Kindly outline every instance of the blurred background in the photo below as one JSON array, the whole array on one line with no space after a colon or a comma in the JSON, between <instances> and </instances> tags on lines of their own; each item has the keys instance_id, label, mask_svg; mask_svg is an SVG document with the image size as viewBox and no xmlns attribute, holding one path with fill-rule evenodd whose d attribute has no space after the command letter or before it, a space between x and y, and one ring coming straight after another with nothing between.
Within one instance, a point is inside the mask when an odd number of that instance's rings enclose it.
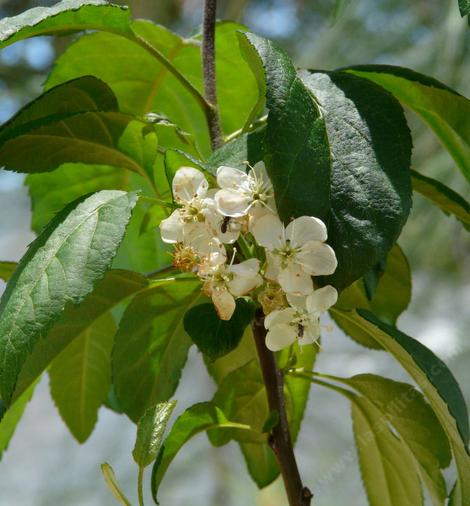
<instances>
[{"instance_id":1,"label":"blurred background","mask_svg":"<svg viewBox=\"0 0 470 506\"><path fill-rule=\"evenodd\" d=\"M459 17L457 0L315 0L219 0L219 18L239 21L254 31L276 40L289 51L298 66L326 69L360 63L384 63L405 66L430 75L468 96L470 79L470 32L467 22ZM116 504L102 480L99 464L106 461L111 464L128 496L134 500L136 472L130 454L134 441L134 426L125 418L103 408L93 436L81 447L68 433L48 394L48 380L43 378L0 465L0 506L92 506ZM409 310L400 319L400 327L434 350L452 368L470 405L470 340L467 334L470 322L470 239L468 233L455 221L416 197L411 217L400 240L414 272L413 298ZM347 402L314 386L296 450L303 478L315 493L315 506L363 506L367 504L357 466ZM213 449L202 434L186 446L172 465L161 489L161 504L166 505L243 506L247 505L280 506L286 503L279 480L260 493L250 480L237 446L232 443L221 449ZM54 59L71 42L72 36L59 39L37 38L15 44L0 52L0 122L6 121L22 105L37 95ZM0 171L0 260L18 260L34 236L30 230L30 203L21 175ZM369 351L355 344L336 330L323 337L324 349L318 361L318 370L347 376L362 372L372 372L408 380L397 365L383 353ZM414 168L430 176L435 176L469 199L470 190L451 160L428 129L409 114L414 140ZM148 18L165 25L184 35L189 35L201 22L201 0L129 0L120 2L131 7L135 17ZM215 388L194 348L175 397L179 402L179 411L197 401L210 399ZM51 5L50 1L0 0L0 17L13 16L31 7Z\"/></svg>"}]
</instances>

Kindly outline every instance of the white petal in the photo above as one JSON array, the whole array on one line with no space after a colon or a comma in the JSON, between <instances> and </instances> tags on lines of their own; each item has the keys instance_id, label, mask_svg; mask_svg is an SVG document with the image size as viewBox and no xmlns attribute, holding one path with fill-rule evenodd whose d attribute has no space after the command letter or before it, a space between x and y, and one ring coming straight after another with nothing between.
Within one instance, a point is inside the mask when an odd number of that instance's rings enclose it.
<instances>
[{"instance_id":1,"label":"white petal","mask_svg":"<svg viewBox=\"0 0 470 506\"><path fill-rule=\"evenodd\" d=\"M208 225L211 230L213 236L218 238L221 242L227 244L231 244L235 242L239 237L241 228L241 224L236 221L236 218L229 218L230 221L226 224L226 231L222 232L223 227L224 223L224 217L216 211L212 212L206 213L206 221Z\"/></svg>"},{"instance_id":2,"label":"white petal","mask_svg":"<svg viewBox=\"0 0 470 506\"><path fill-rule=\"evenodd\" d=\"M282 288L287 293L291 293L295 295L309 295L313 290L313 283L310 275L305 272L298 264L291 264L286 268L281 270L278 277L278 281Z\"/></svg>"},{"instance_id":3,"label":"white petal","mask_svg":"<svg viewBox=\"0 0 470 506\"><path fill-rule=\"evenodd\" d=\"M307 308L310 313L321 313L326 311L337 302L338 297L338 293L336 289L330 285L323 286L325 287L317 289L311 294L307 298Z\"/></svg>"},{"instance_id":4,"label":"white petal","mask_svg":"<svg viewBox=\"0 0 470 506\"><path fill-rule=\"evenodd\" d=\"M236 296L241 296L246 294L262 284L262 279L259 273L259 259L251 259L239 264L233 265L227 269L229 272L233 273L233 279L227 283L227 285L231 293Z\"/></svg>"},{"instance_id":5,"label":"white petal","mask_svg":"<svg viewBox=\"0 0 470 506\"><path fill-rule=\"evenodd\" d=\"M291 221L286 228L286 238L290 240L293 247L299 247L309 241L319 241L324 242L327 238L327 230L325 224L318 218L307 216L302 216Z\"/></svg>"},{"instance_id":6,"label":"white petal","mask_svg":"<svg viewBox=\"0 0 470 506\"><path fill-rule=\"evenodd\" d=\"M223 215L233 217L241 217L246 215L252 203L252 198L234 189L221 189L215 195L215 201L217 210Z\"/></svg>"},{"instance_id":7,"label":"white petal","mask_svg":"<svg viewBox=\"0 0 470 506\"><path fill-rule=\"evenodd\" d=\"M248 178L247 174L243 171L239 169L226 166L220 166L217 170L217 183L220 188L224 189L226 188L235 189L241 186Z\"/></svg>"},{"instance_id":8,"label":"white petal","mask_svg":"<svg viewBox=\"0 0 470 506\"><path fill-rule=\"evenodd\" d=\"M190 202L195 196L202 197L206 194L208 187L208 183L203 173L200 171L192 167L182 167L177 170L173 179L172 186L173 193L175 200L182 202Z\"/></svg>"},{"instance_id":9,"label":"white petal","mask_svg":"<svg viewBox=\"0 0 470 506\"><path fill-rule=\"evenodd\" d=\"M266 251L266 256L267 262L266 269L264 275L268 280L277 281L280 271L280 265L278 257L274 255L268 251Z\"/></svg>"},{"instance_id":10,"label":"white petal","mask_svg":"<svg viewBox=\"0 0 470 506\"><path fill-rule=\"evenodd\" d=\"M336 270L337 264L337 260L333 249L327 244L315 241L310 241L303 246L301 250L296 256L296 262L300 264L305 271L314 276L327 275L331 274Z\"/></svg>"},{"instance_id":11,"label":"white petal","mask_svg":"<svg viewBox=\"0 0 470 506\"><path fill-rule=\"evenodd\" d=\"M270 329L273 326L281 324L288 324L292 322L296 313L296 311L292 308L287 308L279 310L275 310L270 313L265 317L264 324L266 329Z\"/></svg>"},{"instance_id":12,"label":"white petal","mask_svg":"<svg viewBox=\"0 0 470 506\"><path fill-rule=\"evenodd\" d=\"M286 324L281 324L271 327L266 336L266 347L272 351L278 351L284 348L289 346L295 342L297 336L296 335L295 329L293 326Z\"/></svg>"},{"instance_id":13,"label":"white petal","mask_svg":"<svg viewBox=\"0 0 470 506\"><path fill-rule=\"evenodd\" d=\"M287 302L288 300L289 305L300 311L305 311L307 306L306 307L306 303L307 297L304 295L295 295L291 293L290 294L286 294Z\"/></svg>"},{"instance_id":14,"label":"white petal","mask_svg":"<svg viewBox=\"0 0 470 506\"><path fill-rule=\"evenodd\" d=\"M252 172L254 173L254 177L259 181L261 181L266 184L264 185L267 186L272 187L272 185L266 169L265 165L263 161L258 161L253 167Z\"/></svg>"},{"instance_id":15,"label":"white petal","mask_svg":"<svg viewBox=\"0 0 470 506\"><path fill-rule=\"evenodd\" d=\"M298 343L303 346L304 345L312 344L318 340L320 336L320 327L318 323L312 323L304 328L303 336L298 338Z\"/></svg>"},{"instance_id":16,"label":"white petal","mask_svg":"<svg viewBox=\"0 0 470 506\"><path fill-rule=\"evenodd\" d=\"M235 310L236 306L234 297L230 294L228 290L224 289L217 288L212 290L211 297L218 315L220 319L225 321L230 320Z\"/></svg>"},{"instance_id":17,"label":"white petal","mask_svg":"<svg viewBox=\"0 0 470 506\"><path fill-rule=\"evenodd\" d=\"M252 232L258 244L271 250L282 247L284 243L284 226L278 217L272 214L267 214L256 221L252 227Z\"/></svg>"},{"instance_id":18,"label":"white petal","mask_svg":"<svg viewBox=\"0 0 470 506\"><path fill-rule=\"evenodd\" d=\"M180 211L177 209L167 218L161 221L159 226L162 240L167 243L172 243L183 242L184 236L183 231L184 227L184 223L181 217Z\"/></svg>"}]
</instances>

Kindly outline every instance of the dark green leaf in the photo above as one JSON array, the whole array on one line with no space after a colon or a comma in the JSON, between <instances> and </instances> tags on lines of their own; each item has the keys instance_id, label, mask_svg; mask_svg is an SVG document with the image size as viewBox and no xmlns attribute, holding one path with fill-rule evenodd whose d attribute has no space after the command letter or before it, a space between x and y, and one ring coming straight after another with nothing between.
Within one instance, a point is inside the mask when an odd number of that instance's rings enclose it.
<instances>
[{"instance_id":1,"label":"dark green leaf","mask_svg":"<svg viewBox=\"0 0 470 506\"><path fill-rule=\"evenodd\" d=\"M285 52L272 42L259 36L248 33L240 36L246 38L247 43L242 42L241 47L247 60L253 67L263 65L266 81L266 102L269 112L264 143L264 158L268 172L273 183L278 211L284 221L303 215L311 215L326 219L330 208L330 169L331 163L325 123L318 107L311 94L299 78L292 63Z\"/></svg>"},{"instance_id":2,"label":"dark green leaf","mask_svg":"<svg viewBox=\"0 0 470 506\"><path fill-rule=\"evenodd\" d=\"M458 0L460 12L461 16L463 17L470 14L470 0Z\"/></svg>"},{"instance_id":3,"label":"dark green leaf","mask_svg":"<svg viewBox=\"0 0 470 506\"><path fill-rule=\"evenodd\" d=\"M124 33L129 32L129 14L128 8L110 4L104 0L63 0L50 7L37 7L24 12L17 16L0 20L0 48L4 47L15 42L23 39L40 35L62 35L78 31L97 29L106 29Z\"/></svg>"},{"instance_id":4,"label":"dark green leaf","mask_svg":"<svg viewBox=\"0 0 470 506\"><path fill-rule=\"evenodd\" d=\"M254 304L243 299L236 300L236 308L234 313L229 321L222 321L218 316L214 306L212 303L201 304L192 308L185 314L183 323L186 331L202 353L206 355L211 359L216 359L225 355L237 347L246 328L253 319L255 310Z\"/></svg>"},{"instance_id":5,"label":"dark green leaf","mask_svg":"<svg viewBox=\"0 0 470 506\"><path fill-rule=\"evenodd\" d=\"M219 431L230 430L236 430L245 432L247 438L250 437L257 438L261 435L251 429L250 426L232 422L227 419L222 410L210 402L203 402L192 406L185 411L176 421L164 442L163 449L152 470L152 492L155 502L157 502L157 495L159 487L168 467L182 446L194 436L200 433L211 429Z\"/></svg>"},{"instance_id":6,"label":"dark green leaf","mask_svg":"<svg viewBox=\"0 0 470 506\"><path fill-rule=\"evenodd\" d=\"M463 225L468 230L470 230L470 205L465 199L442 183L432 178L420 174L412 170L412 177L413 189L421 194L432 202L442 210L445 214L455 216Z\"/></svg>"},{"instance_id":7,"label":"dark green leaf","mask_svg":"<svg viewBox=\"0 0 470 506\"><path fill-rule=\"evenodd\" d=\"M91 292L96 281L104 276L121 241L132 210L136 202L136 195L118 191L104 191L97 193L67 208L55 218L42 234L33 242L8 284L0 303L0 387L2 399L8 404L11 399L22 366L40 338L45 336L48 330L61 314L67 302L78 304Z\"/></svg>"},{"instance_id":8,"label":"dark green leaf","mask_svg":"<svg viewBox=\"0 0 470 506\"><path fill-rule=\"evenodd\" d=\"M411 138L402 109L396 100L378 86L346 73L313 73L303 72L301 76L304 83L320 102L325 120L332 154L331 212L327 222L329 234L329 242L335 251L339 264L335 273L326 280L342 289L364 274L382 260L396 241L409 214L411 203L411 181L409 172L411 152Z\"/></svg>"},{"instance_id":9,"label":"dark green leaf","mask_svg":"<svg viewBox=\"0 0 470 506\"><path fill-rule=\"evenodd\" d=\"M17 266L17 262L4 261L0 261L0 278L4 281L8 281L8 280L11 276L15 270Z\"/></svg>"},{"instance_id":10,"label":"dark green leaf","mask_svg":"<svg viewBox=\"0 0 470 506\"><path fill-rule=\"evenodd\" d=\"M133 451L133 456L135 461L141 469L151 464L156 458L162 445L164 433L170 417L176 404L176 400L170 402L160 403L153 407L149 408L138 422L136 442Z\"/></svg>"},{"instance_id":11,"label":"dark green leaf","mask_svg":"<svg viewBox=\"0 0 470 506\"><path fill-rule=\"evenodd\" d=\"M136 296L127 308L122 318L116 335L113 356L113 377L117 395L124 412L136 423L146 410L159 402L167 401L174 393L179 382L182 370L186 362L188 352L192 342L184 330L182 321L185 312L201 299L200 283L195 280L187 279L163 284Z\"/></svg>"},{"instance_id":12,"label":"dark green leaf","mask_svg":"<svg viewBox=\"0 0 470 506\"><path fill-rule=\"evenodd\" d=\"M91 434L97 421L99 408L106 399L111 383L111 352L116 325L112 316L109 312L103 315L78 336L54 359L49 370L51 395L63 419L74 437L81 443L85 442Z\"/></svg>"},{"instance_id":13,"label":"dark green leaf","mask_svg":"<svg viewBox=\"0 0 470 506\"><path fill-rule=\"evenodd\" d=\"M11 406L9 410L2 417L0 412L0 459L2 458L3 452L7 450L10 441L16 429L17 425L21 419L25 409L33 394L35 386L35 384L29 387Z\"/></svg>"},{"instance_id":14,"label":"dark green leaf","mask_svg":"<svg viewBox=\"0 0 470 506\"><path fill-rule=\"evenodd\" d=\"M470 181L470 101L436 80L424 75L405 68L386 65L367 65L353 67L347 71L371 80L388 90L403 104L407 106L419 115L433 130L452 156L466 178Z\"/></svg>"}]
</instances>

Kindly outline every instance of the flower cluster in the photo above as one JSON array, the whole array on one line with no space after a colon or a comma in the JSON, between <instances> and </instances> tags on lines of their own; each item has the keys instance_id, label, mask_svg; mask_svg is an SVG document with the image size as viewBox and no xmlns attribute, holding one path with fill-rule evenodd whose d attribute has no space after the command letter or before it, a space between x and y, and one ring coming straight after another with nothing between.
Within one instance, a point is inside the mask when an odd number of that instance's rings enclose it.
<instances>
[{"instance_id":1,"label":"flower cluster","mask_svg":"<svg viewBox=\"0 0 470 506\"><path fill-rule=\"evenodd\" d=\"M245 296L255 297L265 312L266 346L275 352L297 341L300 345L314 343L320 336L319 314L328 310L337 301L337 291L330 285L315 289L312 277L333 274L337 265L335 253L326 243L327 231L325 224L318 217L304 216L294 219L285 227L277 215L273 189L263 162L259 162L247 172L223 165L217 169L217 188L211 188L203 172L191 167L181 167L175 174L172 184L173 198L178 207L170 216L161 222L160 229L163 242L174 244L173 265L182 271L195 273L203 282L204 293L211 298L221 320L229 320L235 311L237 298Z\"/></svg>"}]
</instances>

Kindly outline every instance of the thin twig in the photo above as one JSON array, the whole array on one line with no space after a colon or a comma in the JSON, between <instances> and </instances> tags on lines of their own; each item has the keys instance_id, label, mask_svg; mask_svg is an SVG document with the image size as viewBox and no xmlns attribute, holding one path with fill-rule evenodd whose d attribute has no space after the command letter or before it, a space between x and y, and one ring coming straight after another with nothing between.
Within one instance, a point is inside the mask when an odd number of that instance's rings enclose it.
<instances>
[{"instance_id":1,"label":"thin twig","mask_svg":"<svg viewBox=\"0 0 470 506\"><path fill-rule=\"evenodd\" d=\"M223 138L220 123L217 100L216 83L215 52L215 24L216 18L217 0L205 0L204 5L203 30L202 51L203 76L205 96L206 100L210 105L210 109L208 115L209 130L212 148L217 149L223 144Z\"/></svg>"},{"instance_id":2,"label":"thin twig","mask_svg":"<svg viewBox=\"0 0 470 506\"><path fill-rule=\"evenodd\" d=\"M283 374L277 366L274 355L265 345L266 331L264 327L264 315L258 311L253 322L253 332L267 394L269 409L279 413L279 422L272 430L270 438L270 444L274 452L280 468L290 506L310 506L313 495L309 489L303 486L294 453L289 428L285 404Z\"/></svg>"}]
</instances>

